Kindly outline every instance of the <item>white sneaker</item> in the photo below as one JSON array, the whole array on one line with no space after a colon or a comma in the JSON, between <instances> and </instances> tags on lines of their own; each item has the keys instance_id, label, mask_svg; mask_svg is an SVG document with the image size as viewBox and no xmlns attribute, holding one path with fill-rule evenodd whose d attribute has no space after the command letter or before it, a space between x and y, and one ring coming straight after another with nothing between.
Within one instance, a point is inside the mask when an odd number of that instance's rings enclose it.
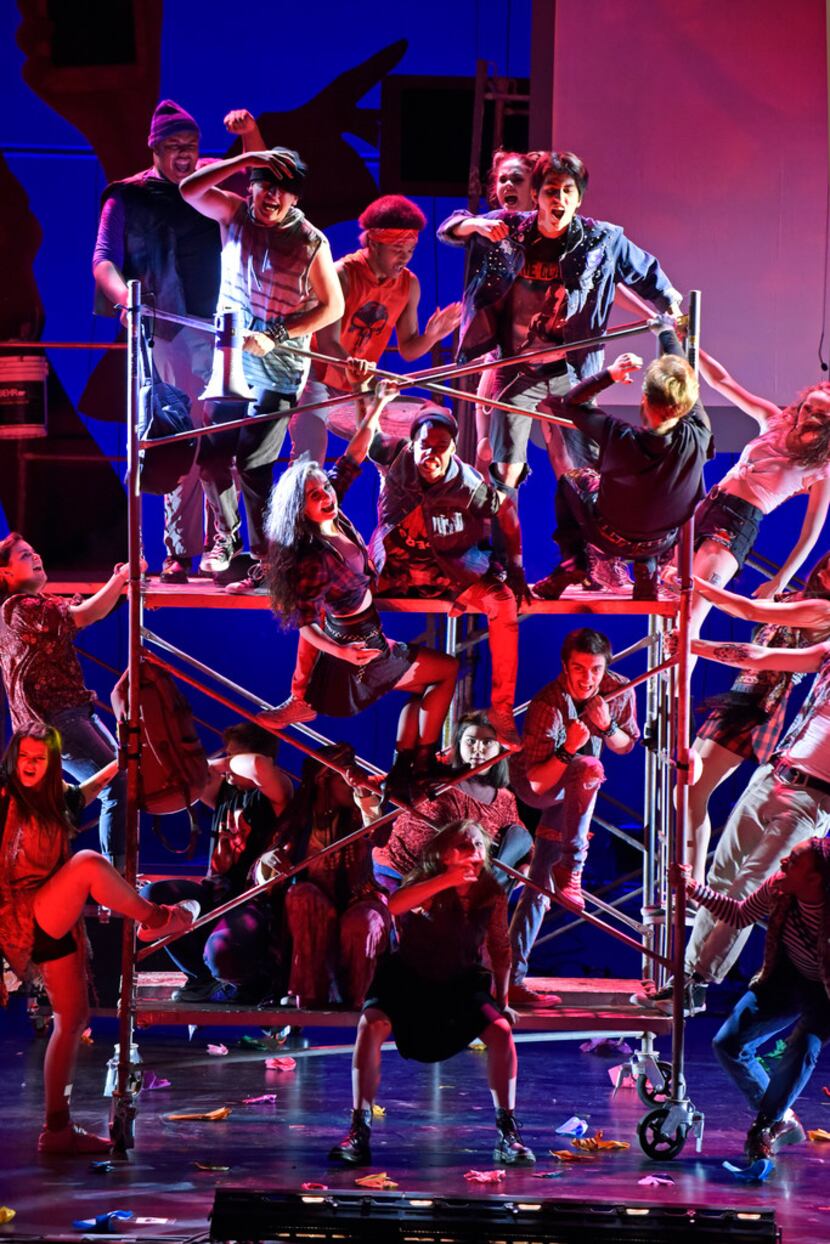
<instances>
[{"instance_id":1,"label":"white sneaker","mask_svg":"<svg viewBox=\"0 0 830 1244\"><path fill-rule=\"evenodd\" d=\"M160 908L168 914L165 920L161 925L151 927L145 923L139 924L136 935L139 940L145 942L154 942L175 933L185 932L194 922L200 914L200 905L198 901L190 899L172 905L160 904Z\"/></svg>"}]
</instances>

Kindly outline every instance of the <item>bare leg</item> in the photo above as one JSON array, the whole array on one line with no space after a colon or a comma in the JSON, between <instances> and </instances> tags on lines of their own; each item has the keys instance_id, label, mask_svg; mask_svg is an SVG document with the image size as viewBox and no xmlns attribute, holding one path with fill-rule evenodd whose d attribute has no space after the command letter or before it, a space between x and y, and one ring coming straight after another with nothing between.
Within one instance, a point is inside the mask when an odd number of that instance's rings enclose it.
<instances>
[{"instance_id":1,"label":"bare leg","mask_svg":"<svg viewBox=\"0 0 830 1244\"><path fill-rule=\"evenodd\" d=\"M353 1106L355 1110L364 1109L370 1110L376 1098L380 1082L381 1066L381 1046L391 1033L391 1023L383 1012L372 1007L363 1012L358 1027L353 1056L352 1070Z\"/></svg>"},{"instance_id":2,"label":"bare leg","mask_svg":"<svg viewBox=\"0 0 830 1244\"><path fill-rule=\"evenodd\" d=\"M738 562L730 551L715 541L706 538L694 555L693 571L696 576L719 586L724 586L733 578L738 569ZM698 593L694 593L692 598L691 619L691 638L699 637L700 629L712 606Z\"/></svg>"},{"instance_id":3,"label":"bare leg","mask_svg":"<svg viewBox=\"0 0 830 1244\"><path fill-rule=\"evenodd\" d=\"M706 861L711 833L711 825L708 809L710 797L720 784L742 764L743 758L712 740L697 738L692 749L700 756L702 763L701 775L697 782L689 788L688 801L689 816L687 838L687 862L692 868L694 880L703 885L705 879Z\"/></svg>"},{"instance_id":4,"label":"bare leg","mask_svg":"<svg viewBox=\"0 0 830 1244\"><path fill-rule=\"evenodd\" d=\"M151 921L157 917L159 909L156 905L140 897L103 856L88 849L77 853L37 892L34 902L34 913L38 923L45 933L54 938L63 937L78 921L85 905L90 897L99 904L139 922Z\"/></svg>"},{"instance_id":5,"label":"bare leg","mask_svg":"<svg viewBox=\"0 0 830 1244\"><path fill-rule=\"evenodd\" d=\"M553 424L543 423L542 427L549 459L555 476L557 480L568 471L574 469L574 464L570 456L562 434L561 428Z\"/></svg>"},{"instance_id":6,"label":"bare leg","mask_svg":"<svg viewBox=\"0 0 830 1244\"><path fill-rule=\"evenodd\" d=\"M418 724L418 744L429 745L436 743L453 698L459 666L457 659L446 654L429 649L419 649L414 662L396 685L396 689L422 693L418 702L419 715Z\"/></svg>"},{"instance_id":7,"label":"bare leg","mask_svg":"<svg viewBox=\"0 0 830 1244\"><path fill-rule=\"evenodd\" d=\"M488 1082L495 1108L513 1112L515 1108L517 1073L517 1055L511 1027L506 1019L502 1017L489 1024L482 1034L482 1039L487 1047Z\"/></svg>"},{"instance_id":8,"label":"bare leg","mask_svg":"<svg viewBox=\"0 0 830 1244\"><path fill-rule=\"evenodd\" d=\"M48 996L53 1009L53 1028L44 1059L45 1108L47 1125L57 1130L69 1123L69 1104L80 1037L88 1021L88 1013L84 956L80 948L74 953L41 965Z\"/></svg>"},{"instance_id":9,"label":"bare leg","mask_svg":"<svg viewBox=\"0 0 830 1244\"><path fill-rule=\"evenodd\" d=\"M498 479L502 481L507 487L515 489L519 487L526 464L521 462L515 463L502 463L494 464L491 469Z\"/></svg>"}]
</instances>

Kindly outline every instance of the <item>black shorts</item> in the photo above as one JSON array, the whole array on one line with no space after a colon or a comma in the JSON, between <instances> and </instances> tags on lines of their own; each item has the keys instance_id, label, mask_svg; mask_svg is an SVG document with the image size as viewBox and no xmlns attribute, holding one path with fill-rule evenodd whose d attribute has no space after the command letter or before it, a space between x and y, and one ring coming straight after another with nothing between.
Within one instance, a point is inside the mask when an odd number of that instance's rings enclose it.
<instances>
[{"instance_id":1,"label":"black shorts","mask_svg":"<svg viewBox=\"0 0 830 1244\"><path fill-rule=\"evenodd\" d=\"M746 558L751 552L757 537L763 512L756 506L715 487L700 504L695 515L695 547L699 548L704 540L711 540L729 550L738 563L738 569L742 567Z\"/></svg>"},{"instance_id":2,"label":"black shorts","mask_svg":"<svg viewBox=\"0 0 830 1244\"><path fill-rule=\"evenodd\" d=\"M60 938L54 938L43 930L35 918L34 921L34 937L31 958L33 963L39 964L56 960L75 954L77 950L77 944L74 935L71 931Z\"/></svg>"}]
</instances>

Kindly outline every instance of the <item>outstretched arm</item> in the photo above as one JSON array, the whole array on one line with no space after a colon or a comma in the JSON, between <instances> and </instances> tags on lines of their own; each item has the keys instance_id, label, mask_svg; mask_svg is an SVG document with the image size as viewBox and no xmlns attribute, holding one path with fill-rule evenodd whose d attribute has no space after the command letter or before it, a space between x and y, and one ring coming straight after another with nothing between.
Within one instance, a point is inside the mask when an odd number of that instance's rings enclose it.
<instances>
[{"instance_id":1,"label":"outstretched arm","mask_svg":"<svg viewBox=\"0 0 830 1244\"><path fill-rule=\"evenodd\" d=\"M761 585L756 594L763 598L770 597L784 590L792 577L801 566L813 548L825 522L830 504L830 480L825 479L813 485L808 494L808 502L799 537L778 573L773 578Z\"/></svg>"},{"instance_id":2,"label":"outstretched arm","mask_svg":"<svg viewBox=\"0 0 830 1244\"><path fill-rule=\"evenodd\" d=\"M293 789L290 779L274 762L270 757L255 753L236 754L229 758L228 766L231 773L255 784L263 793L269 801L277 814L282 812L292 797Z\"/></svg>"},{"instance_id":3,"label":"outstretched arm","mask_svg":"<svg viewBox=\"0 0 830 1244\"><path fill-rule=\"evenodd\" d=\"M262 151L267 147L255 117L246 109L233 109L225 116L223 124L229 133L241 137L242 141L243 152Z\"/></svg>"},{"instance_id":4,"label":"outstretched arm","mask_svg":"<svg viewBox=\"0 0 830 1244\"><path fill-rule=\"evenodd\" d=\"M384 408L399 392L397 386L388 381L381 380L376 382L374 391L361 396L359 400L363 404L365 413L349 443L346 452L355 463L362 464L379 429L380 417ZM347 378L352 382L362 374L368 379L374 366L365 360L351 360L350 368L346 372Z\"/></svg>"},{"instance_id":5,"label":"outstretched arm","mask_svg":"<svg viewBox=\"0 0 830 1244\"><path fill-rule=\"evenodd\" d=\"M751 622L776 624L820 630L830 625L830 601L821 598L779 601L747 598L715 585L708 581L695 577L695 589L707 600L728 614Z\"/></svg>"},{"instance_id":6,"label":"outstretched arm","mask_svg":"<svg viewBox=\"0 0 830 1244\"><path fill-rule=\"evenodd\" d=\"M692 640L692 653L720 663L740 668L759 671L766 670L801 673L816 672L830 652L830 643L824 643L801 649L772 649L751 643L741 643L698 640Z\"/></svg>"},{"instance_id":7,"label":"outstretched arm","mask_svg":"<svg viewBox=\"0 0 830 1244\"><path fill-rule=\"evenodd\" d=\"M200 213L225 225L229 223L243 201L240 196L227 191L217 189L218 185L232 173L253 167L263 167L271 169L277 177L282 178L291 173L293 165L289 158L269 151L247 152L198 169L183 180L179 185L180 193Z\"/></svg>"},{"instance_id":8,"label":"outstretched arm","mask_svg":"<svg viewBox=\"0 0 830 1244\"><path fill-rule=\"evenodd\" d=\"M81 629L107 616L119 599L129 579L129 563L121 563L116 566L110 579L94 594L78 604L70 606L70 613L77 628ZM142 563L142 569L146 571L146 564Z\"/></svg>"},{"instance_id":9,"label":"outstretched arm","mask_svg":"<svg viewBox=\"0 0 830 1244\"><path fill-rule=\"evenodd\" d=\"M111 782L118 772L119 763L116 757L111 762L91 777L79 784L79 789L83 797L85 807L96 799L104 788Z\"/></svg>"},{"instance_id":10,"label":"outstretched arm","mask_svg":"<svg viewBox=\"0 0 830 1244\"><path fill-rule=\"evenodd\" d=\"M412 282L408 301L396 324L396 333L400 356L407 362L415 360L430 350L436 343L455 330L460 322L462 309L460 302L455 302L442 309L437 309L429 319L423 333L419 333L418 310L420 298L420 284L415 276Z\"/></svg>"},{"instance_id":11,"label":"outstretched arm","mask_svg":"<svg viewBox=\"0 0 830 1244\"><path fill-rule=\"evenodd\" d=\"M765 431L769 419L781 413L778 406L744 389L730 374L723 365L703 350L699 350L700 372L711 387L747 414L756 420L761 431Z\"/></svg>"}]
</instances>

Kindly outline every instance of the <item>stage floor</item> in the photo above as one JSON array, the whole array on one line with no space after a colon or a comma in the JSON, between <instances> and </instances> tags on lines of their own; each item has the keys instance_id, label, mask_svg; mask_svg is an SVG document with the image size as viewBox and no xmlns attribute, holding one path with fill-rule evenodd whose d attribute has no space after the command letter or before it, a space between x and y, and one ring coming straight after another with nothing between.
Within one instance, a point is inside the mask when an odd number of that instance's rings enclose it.
<instances>
[{"instance_id":1,"label":"stage floor","mask_svg":"<svg viewBox=\"0 0 830 1244\"><path fill-rule=\"evenodd\" d=\"M350 1032L308 1029L309 1048L277 1051L296 1058L296 1070L282 1073L265 1069L266 1051L240 1047L241 1029L198 1028L190 1042L182 1029L142 1031L139 1040L145 1066L171 1085L141 1094L135 1150L108 1173L92 1172L89 1161L39 1158L34 1150L41 1113L42 1043L34 1037L17 1001L3 1017L0 1041L2 1136L0 1143L0 1202L18 1211L14 1222L0 1229L0 1238L79 1239L71 1220L121 1208L134 1213L123 1234L133 1239L182 1241L206 1231L215 1186L297 1190L307 1180L354 1191L354 1178L368 1172L329 1166L326 1151L344 1133L348 1119ZM379 1103L387 1112L375 1122L373 1172L386 1171L404 1192L469 1196L504 1193L528 1199L569 1198L629 1203L776 1208L785 1244L812 1244L830 1239L830 1145L808 1144L786 1150L765 1185L739 1185L720 1166L724 1159L739 1160L749 1112L710 1057L709 1044L716 1022L707 1015L689 1024L688 1080L693 1101L707 1115L702 1155L696 1155L692 1141L674 1162L653 1164L639 1150L634 1129L645 1111L634 1089L623 1090L613 1099L608 1071L620 1058L581 1053L578 1042L546 1039L542 1033L519 1033L519 1110L525 1139L537 1151L537 1167L508 1171L504 1183L490 1187L465 1182L465 1171L492 1169L493 1124L483 1054L468 1050L440 1066L405 1063L391 1047L385 1054ZM83 1046L74 1094L76 1120L102 1130L109 1106L99 1096L116 1032L112 1020L95 1019L92 1045ZM561 1165L547 1151L570 1147L554 1130L574 1113L610 1137L632 1142L630 1150ZM821 1092L830 1072L824 1057L798 1109L806 1127L830 1127L830 1099ZM167 1122L169 1112L210 1110L230 1105L233 1113L223 1122ZM649 1174L672 1178L672 1185L648 1187L637 1182ZM224 1057L209 1056L206 1044L223 1040L230 1052ZM276 1093L276 1102L242 1105L242 1098ZM226 1171L199 1171L196 1162L230 1168ZM554 1179L533 1178L544 1171L557 1171Z\"/></svg>"}]
</instances>

